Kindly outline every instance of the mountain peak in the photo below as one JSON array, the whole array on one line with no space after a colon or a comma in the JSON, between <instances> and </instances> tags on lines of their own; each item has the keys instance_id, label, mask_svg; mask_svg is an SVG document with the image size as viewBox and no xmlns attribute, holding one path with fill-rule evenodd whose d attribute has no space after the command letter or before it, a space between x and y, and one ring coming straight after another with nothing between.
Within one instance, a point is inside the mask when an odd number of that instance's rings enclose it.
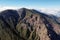
<instances>
[{"instance_id":1,"label":"mountain peak","mask_svg":"<svg viewBox=\"0 0 60 40\"><path fill-rule=\"evenodd\" d=\"M16 10L6 10L1 12L0 15L0 30L1 28L0 33L0 39L3 40L60 40L60 23L57 22L59 22L57 17L56 17L52 15L48 15L38 11L34 9L34 10L23 8ZM57 20L56 21L56 19L57 19Z\"/></svg>"}]
</instances>

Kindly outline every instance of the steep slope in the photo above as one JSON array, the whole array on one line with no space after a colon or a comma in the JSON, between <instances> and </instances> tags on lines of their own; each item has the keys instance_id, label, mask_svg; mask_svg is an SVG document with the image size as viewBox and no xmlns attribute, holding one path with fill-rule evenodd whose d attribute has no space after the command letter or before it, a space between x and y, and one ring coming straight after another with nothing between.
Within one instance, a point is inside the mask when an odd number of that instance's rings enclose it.
<instances>
[{"instance_id":1,"label":"steep slope","mask_svg":"<svg viewBox=\"0 0 60 40\"><path fill-rule=\"evenodd\" d=\"M59 23L54 19L55 17L50 16L43 13L39 12L35 10L31 10L24 8L22 8L16 11L17 10L6 10L0 13L0 40L60 40L60 23Z\"/></svg>"}]
</instances>

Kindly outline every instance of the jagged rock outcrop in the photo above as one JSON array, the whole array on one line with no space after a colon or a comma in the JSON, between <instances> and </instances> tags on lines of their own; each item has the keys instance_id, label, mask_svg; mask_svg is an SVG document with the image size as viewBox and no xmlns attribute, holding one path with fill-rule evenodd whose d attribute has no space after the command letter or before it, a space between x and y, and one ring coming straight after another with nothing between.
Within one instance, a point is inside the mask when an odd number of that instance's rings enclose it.
<instances>
[{"instance_id":1,"label":"jagged rock outcrop","mask_svg":"<svg viewBox=\"0 0 60 40\"><path fill-rule=\"evenodd\" d=\"M59 25L58 21L54 20L55 18L52 16L47 15L43 13L39 12L35 10L31 10L24 8L17 10L6 10L1 12L0 15L0 40L60 40L60 23ZM52 17L53 17L53 18L52 19Z\"/></svg>"}]
</instances>

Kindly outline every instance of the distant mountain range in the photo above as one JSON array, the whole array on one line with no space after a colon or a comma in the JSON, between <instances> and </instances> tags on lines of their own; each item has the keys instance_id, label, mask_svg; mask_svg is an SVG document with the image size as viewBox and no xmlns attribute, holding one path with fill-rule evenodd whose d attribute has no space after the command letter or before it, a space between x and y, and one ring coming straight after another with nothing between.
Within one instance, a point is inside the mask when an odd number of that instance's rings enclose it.
<instances>
[{"instance_id":1,"label":"distant mountain range","mask_svg":"<svg viewBox=\"0 0 60 40\"><path fill-rule=\"evenodd\" d=\"M53 15L49 15L42 12L38 11L34 9L30 9L23 8L16 10L8 9L0 12L0 40L60 40L60 17L57 17Z\"/></svg>"}]
</instances>

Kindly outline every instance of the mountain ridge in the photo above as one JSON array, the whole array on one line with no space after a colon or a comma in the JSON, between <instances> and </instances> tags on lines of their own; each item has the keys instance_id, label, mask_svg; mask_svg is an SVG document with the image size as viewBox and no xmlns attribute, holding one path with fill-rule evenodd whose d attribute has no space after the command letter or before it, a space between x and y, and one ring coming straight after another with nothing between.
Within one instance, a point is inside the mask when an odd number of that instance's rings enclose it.
<instances>
[{"instance_id":1,"label":"mountain ridge","mask_svg":"<svg viewBox=\"0 0 60 40\"><path fill-rule=\"evenodd\" d=\"M18 10L10 10L12 9L8 10L7 10L0 12L0 40L60 40L60 30L59 32L60 28L60 23L58 21L58 17L57 19L56 17L51 15L51 16L38 11L34 9L29 10L31 9L22 8ZM55 20L56 18L57 20Z\"/></svg>"}]
</instances>

